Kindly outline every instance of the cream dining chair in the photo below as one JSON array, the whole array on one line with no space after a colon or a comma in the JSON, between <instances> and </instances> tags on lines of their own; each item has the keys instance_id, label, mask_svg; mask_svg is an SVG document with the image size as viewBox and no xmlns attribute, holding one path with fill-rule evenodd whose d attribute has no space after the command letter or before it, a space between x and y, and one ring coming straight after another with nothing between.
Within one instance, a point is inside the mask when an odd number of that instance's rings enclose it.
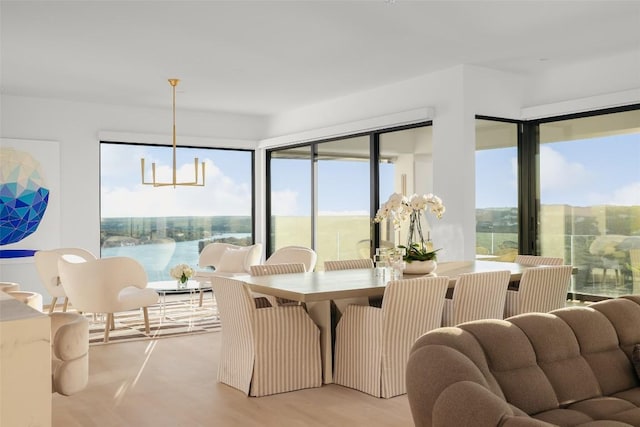
<instances>
[{"instance_id":1,"label":"cream dining chair","mask_svg":"<svg viewBox=\"0 0 640 427\"><path fill-rule=\"evenodd\" d=\"M322 382L322 375L320 349L320 332L302 306L293 306L256 308L247 286L241 281L230 278L213 276L211 281L218 305L222 326L222 342L220 346L220 357L218 365L218 381L240 390L249 396L262 396L307 388L320 387Z\"/></svg>"},{"instance_id":2,"label":"cream dining chair","mask_svg":"<svg viewBox=\"0 0 640 427\"><path fill-rule=\"evenodd\" d=\"M359 390L377 397L388 398L406 393L405 380L405 368L411 347L417 338L428 331L440 327L445 297L449 281L447 276L397 280L389 282L385 289L381 308L361 305L348 305L337 326L335 352L335 383Z\"/></svg>"},{"instance_id":3,"label":"cream dining chair","mask_svg":"<svg viewBox=\"0 0 640 427\"><path fill-rule=\"evenodd\" d=\"M146 334L150 334L149 320L147 307L157 303L159 299L158 293L153 289L147 287L147 275L142 265L133 258L125 257L110 257L80 262L66 255L57 260L60 277L70 302L79 312L102 313L106 314L104 337L104 342L109 342L109 330L115 326L114 313L138 309L143 311Z\"/></svg>"},{"instance_id":4,"label":"cream dining chair","mask_svg":"<svg viewBox=\"0 0 640 427\"><path fill-rule=\"evenodd\" d=\"M554 266L544 266L529 268L525 270L522 274L517 291L509 290L507 292L505 304L504 317L510 317L518 314L530 312L548 312L565 306L572 273L573 267L569 265L558 265Z\"/></svg>"},{"instance_id":5,"label":"cream dining chair","mask_svg":"<svg viewBox=\"0 0 640 427\"><path fill-rule=\"evenodd\" d=\"M328 260L324 262L324 267L325 271L349 270L350 269L369 269L374 268L374 264L372 258L364 258L360 259L336 260Z\"/></svg>"},{"instance_id":6,"label":"cream dining chair","mask_svg":"<svg viewBox=\"0 0 640 427\"><path fill-rule=\"evenodd\" d=\"M372 258L363 258L361 259L335 260L328 260L324 262L324 267L325 271L335 271L357 269L374 269L374 264ZM381 306L378 304L370 304L372 298L364 297L355 297L353 298L334 300L333 302L338 312L338 317L345 311L347 306L352 304L361 305L374 305ZM377 301L379 298L373 300Z\"/></svg>"},{"instance_id":7,"label":"cream dining chair","mask_svg":"<svg viewBox=\"0 0 640 427\"><path fill-rule=\"evenodd\" d=\"M550 257L530 255L524 255L518 254L516 257L514 262L516 263L528 265L563 265L564 263L563 258L557 257Z\"/></svg>"},{"instance_id":8,"label":"cream dining chair","mask_svg":"<svg viewBox=\"0 0 640 427\"><path fill-rule=\"evenodd\" d=\"M464 322L482 319L503 319L506 295L511 274L510 271L497 271L495 272L485 272L461 274L456 281L452 298L445 301L442 322L442 326L455 326Z\"/></svg>"},{"instance_id":9,"label":"cream dining chair","mask_svg":"<svg viewBox=\"0 0 640 427\"><path fill-rule=\"evenodd\" d=\"M306 272L305 265L302 263L284 263L280 264L269 264L251 265L251 276L259 276L283 274L302 273ZM277 298L271 295L262 294L254 292L250 292L255 299L256 305L258 307L284 305L299 304L298 302L281 298Z\"/></svg>"},{"instance_id":10,"label":"cream dining chair","mask_svg":"<svg viewBox=\"0 0 640 427\"><path fill-rule=\"evenodd\" d=\"M211 275L230 277L235 277L250 274L250 265L259 264L262 254L262 244L258 243L248 246L241 246L233 244L220 242L214 242L205 246L200 253L198 263L198 267L202 269L212 269L212 271L203 270L195 272L193 279L199 282L201 286L199 294L199 306L202 306L204 290L203 283L209 284Z\"/></svg>"},{"instance_id":11,"label":"cream dining chair","mask_svg":"<svg viewBox=\"0 0 640 427\"><path fill-rule=\"evenodd\" d=\"M265 260L264 265L275 264L298 263L303 263L307 272L312 272L315 268L317 260L317 253L312 249L302 246L286 246L276 250Z\"/></svg>"},{"instance_id":12,"label":"cream dining chair","mask_svg":"<svg viewBox=\"0 0 640 427\"><path fill-rule=\"evenodd\" d=\"M63 285L62 285L58 271L58 259L64 255L72 256L85 261L94 260L96 259L95 255L85 249L84 248L63 248L37 251L34 256L35 265L41 281L45 288L52 298L49 308L49 313L52 313L55 309L58 298L64 298L62 311L66 313L68 306L68 299Z\"/></svg>"}]
</instances>

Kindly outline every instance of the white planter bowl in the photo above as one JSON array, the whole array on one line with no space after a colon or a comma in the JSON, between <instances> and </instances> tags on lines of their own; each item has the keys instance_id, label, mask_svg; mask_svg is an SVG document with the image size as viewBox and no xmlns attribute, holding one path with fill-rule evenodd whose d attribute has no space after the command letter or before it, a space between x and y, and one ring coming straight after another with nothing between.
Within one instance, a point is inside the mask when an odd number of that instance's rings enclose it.
<instances>
[{"instance_id":1,"label":"white planter bowl","mask_svg":"<svg viewBox=\"0 0 640 427\"><path fill-rule=\"evenodd\" d=\"M433 260L423 261L415 261L410 262L406 262L406 266L404 270L404 274L415 275L422 275L431 273L435 271L437 267L437 262Z\"/></svg>"}]
</instances>

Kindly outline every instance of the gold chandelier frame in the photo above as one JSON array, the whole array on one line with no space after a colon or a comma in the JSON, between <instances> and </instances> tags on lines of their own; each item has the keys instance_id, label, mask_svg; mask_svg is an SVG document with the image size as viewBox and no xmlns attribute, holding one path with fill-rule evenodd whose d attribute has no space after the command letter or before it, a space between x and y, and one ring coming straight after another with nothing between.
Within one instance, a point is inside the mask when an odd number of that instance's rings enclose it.
<instances>
[{"instance_id":1,"label":"gold chandelier frame","mask_svg":"<svg viewBox=\"0 0 640 427\"><path fill-rule=\"evenodd\" d=\"M156 180L156 162L152 163L151 171L152 181L145 181L145 159L141 157L141 181L143 185L150 185L154 187L159 187L172 186L175 188L178 186L199 186L201 187L205 185L205 163L201 162L201 172L202 180L199 179L199 169L198 167L199 161L198 157L194 158L194 167L195 177L193 181L183 182L178 182L177 177L176 122L176 87L180 80L178 79L167 79L172 87L173 99L172 105L173 119L172 141L173 161L172 182L161 182Z\"/></svg>"}]
</instances>

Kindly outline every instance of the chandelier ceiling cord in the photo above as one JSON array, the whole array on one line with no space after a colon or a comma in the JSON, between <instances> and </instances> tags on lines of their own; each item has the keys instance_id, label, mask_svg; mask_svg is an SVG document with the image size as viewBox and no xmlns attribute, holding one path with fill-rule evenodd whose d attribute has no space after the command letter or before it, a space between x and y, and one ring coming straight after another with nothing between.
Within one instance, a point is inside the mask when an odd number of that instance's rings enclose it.
<instances>
[{"instance_id":1,"label":"chandelier ceiling cord","mask_svg":"<svg viewBox=\"0 0 640 427\"><path fill-rule=\"evenodd\" d=\"M177 167L176 144L176 87L180 80L178 79L168 79L169 82L172 87L173 97L173 121L172 140L173 144L172 148L173 152L173 161L172 182L161 182L156 180L156 162L152 163L151 173L152 177L152 181L145 181L145 159L141 157L141 169L142 185L151 185L155 187L173 186L175 188L178 186L204 186L205 180L205 163L201 162L201 169L202 181L199 180L199 170L198 165L199 161L198 157L194 158L194 166L195 178L193 181L185 182L177 182Z\"/></svg>"}]
</instances>

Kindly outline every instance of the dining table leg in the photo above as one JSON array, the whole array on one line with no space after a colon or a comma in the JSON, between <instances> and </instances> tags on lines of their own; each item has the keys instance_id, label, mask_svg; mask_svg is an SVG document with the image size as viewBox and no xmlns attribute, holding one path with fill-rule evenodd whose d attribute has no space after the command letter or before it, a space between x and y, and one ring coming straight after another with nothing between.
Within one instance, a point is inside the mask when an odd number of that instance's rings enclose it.
<instances>
[{"instance_id":1,"label":"dining table leg","mask_svg":"<svg viewBox=\"0 0 640 427\"><path fill-rule=\"evenodd\" d=\"M332 334L331 309L330 300L325 301L311 302L306 303L308 314L320 329L320 340L321 358L323 373L323 383L328 384L333 383L333 369Z\"/></svg>"}]
</instances>

